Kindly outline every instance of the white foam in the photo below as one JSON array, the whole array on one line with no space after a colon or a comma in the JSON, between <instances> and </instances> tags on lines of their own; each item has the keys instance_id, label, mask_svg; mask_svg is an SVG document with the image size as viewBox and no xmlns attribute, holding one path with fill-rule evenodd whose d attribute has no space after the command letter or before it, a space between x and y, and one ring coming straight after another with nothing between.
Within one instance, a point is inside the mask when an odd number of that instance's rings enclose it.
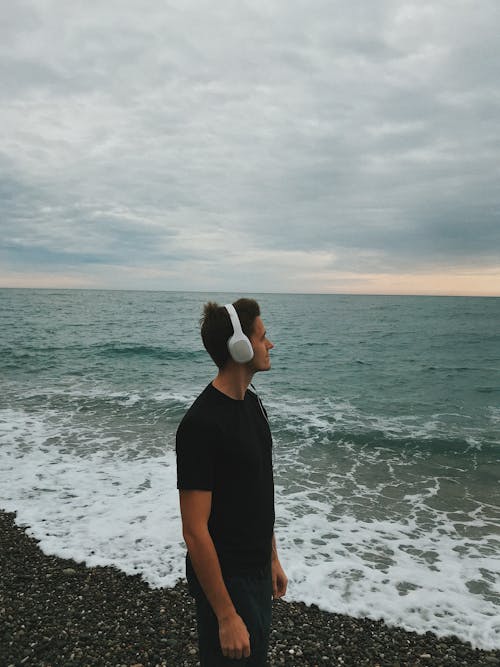
<instances>
[{"instance_id":1,"label":"white foam","mask_svg":"<svg viewBox=\"0 0 500 667\"><path fill-rule=\"evenodd\" d=\"M101 450L82 456L65 453L49 444L57 429L43 420L36 420L22 411L1 411L0 431L4 444L0 449L0 506L9 511L17 511L17 523L29 526L29 533L39 540L41 549L47 553L84 562L88 565L115 565L128 574L140 573L151 586L172 586L184 574L183 559L184 550L178 506L174 452L170 450L155 458L128 458L126 452ZM12 443L7 448L6 439Z\"/></svg>"},{"instance_id":2,"label":"white foam","mask_svg":"<svg viewBox=\"0 0 500 667\"><path fill-rule=\"evenodd\" d=\"M48 397L65 396L76 400L85 399L104 399L117 402L129 406L134 405L139 402L148 400L161 403L161 404L178 402L183 406L187 408L197 396L196 390L192 390L184 392L176 391L160 391L153 393L142 394L136 392L128 393L125 391L112 391L106 383L101 384L94 382L88 386L83 386L80 378L76 378L64 386L62 381L58 386L39 388L23 388L22 395L23 399L31 398L39 396Z\"/></svg>"},{"instance_id":3,"label":"white foam","mask_svg":"<svg viewBox=\"0 0 500 667\"><path fill-rule=\"evenodd\" d=\"M485 555L467 545L467 558L456 547L465 546L463 540L455 539L437 529L424 534L411 519L407 524L381 520L366 522L344 515L331 519L332 507L325 503L316 504L309 515L298 516L293 508L301 502L307 507L307 493L283 497L278 507L277 531L280 552L290 578L289 598L317 604L325 609L358 617L383 618L386 622L419 632L433 631L439 635L455 634L479 647L496 649L500 642L500 624L497 605L471 593L466 583L482 578L480 570L491 572L493 582L500 574L498 557ZM492 591L498 593L498 585L492 585Z\"/></svg>"},{"instance_id":4,"label":"white foam","mask_svg":"<svg viewBox=\"0 0 500 667\"><path fill-rule=\"evenodd\" d=\"M454 634L480 648L492 649L500 646L499 588L500 574L500 541L496 538L498 524L492 520L500 508L470 500L471 509L458 511L459 519L432 506L447 478L436 476L416 481L413 487L404 484L399 493L397 511L392 511L387 494L387 476L379 483L364 485L357 479L360 454L359 447L349 469L324 471L319 452L308 475L303 474L304 459L298 460L292 451L282 450L277 467L278 479L299 479L291 491L288 484L277 485L277 521L276 530L280 553L290 577L289 598L316 604L329 611L376 619L422 633L430 630L441 636ZM394 478L393 489L397 489L402 463L395 454L393 460L384 461ZM361 453L371 458L373 466L380 465L380 449ZM300 478L296 468L303 469Z\"/></svg>"},{"instance_id":5,"label":"white foam","mask_svg":"<svg viewBox=\"0 0 500 667\"><path fill-rule=\"evenodd\" d=\"M489 406L489 411L490 419L493 425L497 425L500 424L500 407L494 406Z\"/></svg>"}]
</instances>

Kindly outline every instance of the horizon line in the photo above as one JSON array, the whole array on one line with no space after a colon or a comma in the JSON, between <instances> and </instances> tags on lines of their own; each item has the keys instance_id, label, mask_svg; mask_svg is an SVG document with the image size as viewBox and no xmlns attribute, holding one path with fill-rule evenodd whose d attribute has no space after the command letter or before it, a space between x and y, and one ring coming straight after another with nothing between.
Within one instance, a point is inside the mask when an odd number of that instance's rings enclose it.
<instances>
[{"instance_id":1,"label":"horizon line","mask_svg":"<svg viewBox=\"0 0 500 667\"><path fill-rule=\"evenodd\" d=\"M486 294L451 294L445 293L441 294L433 293L365 292L298 292L268 291L216 290L199 290L150 288L146 289L136 288L74 287L37 287L15 286L0 286L0 290L66 291L90 291L97 292L101 291L120 292L142 292L208 294L227 294L233 292L248 295L254 294L259 295L286 295L309 296L360 296L385 297L389 296L396 297L463 298L500 298L500 294L496 295Z\"/></svg>"}]
</instances>

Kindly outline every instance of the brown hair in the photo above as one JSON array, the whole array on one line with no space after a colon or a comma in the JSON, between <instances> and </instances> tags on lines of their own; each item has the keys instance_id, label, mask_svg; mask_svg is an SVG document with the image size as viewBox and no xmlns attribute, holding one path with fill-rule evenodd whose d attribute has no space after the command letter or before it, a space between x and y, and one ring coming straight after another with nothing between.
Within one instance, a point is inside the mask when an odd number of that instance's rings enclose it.
<instances>
[{"instance_id":1,"label":"brown hair","mask_svg":"<svg viewBox=\"0 0 500 667\"><path fill-rule=\"evenodd\" d=\"M229 314L224 306L220 306L215 302L209 302L204 305L203 315L200 320L202 340L205 348L219 369L223 368L229 358L229 352L226 343L233 333L233 329ZM243 332L249 338L253 334L255 320L260 314L260 307L254 299L242 298L233 303L239 318Z\"/></svg>"}]
</instances>

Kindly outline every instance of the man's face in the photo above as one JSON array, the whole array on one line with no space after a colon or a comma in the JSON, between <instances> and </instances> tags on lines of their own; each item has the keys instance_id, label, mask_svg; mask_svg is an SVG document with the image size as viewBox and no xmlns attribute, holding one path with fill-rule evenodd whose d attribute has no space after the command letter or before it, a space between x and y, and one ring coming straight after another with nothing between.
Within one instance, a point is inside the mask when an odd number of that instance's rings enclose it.
<instances>
[{"instance_id":1,"label":"man's face","mask_svg":"<svg viewBox=\"0 0 500 667\"><path fill-rule=\"evenodd\" d=\"M249 337L254 351L254 356L250 363L254 371L265 371L271 369L271 364L269 352L274 346L272 342L267 338L264 323L259 315L254 322L254 329L253 334Z\"/></svg>"}]
</instances>

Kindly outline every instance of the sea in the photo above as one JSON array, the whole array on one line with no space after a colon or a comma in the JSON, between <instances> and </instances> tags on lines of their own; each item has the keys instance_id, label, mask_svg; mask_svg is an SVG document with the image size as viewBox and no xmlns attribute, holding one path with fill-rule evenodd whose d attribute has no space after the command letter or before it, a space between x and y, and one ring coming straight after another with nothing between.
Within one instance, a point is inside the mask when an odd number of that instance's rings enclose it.
<instances>
[{"instance_id":1,"label":"sea","mask_svg":"<svg viewBox=\"0 0 500 667\"><path fill-rule=\"evenodd\" d=\"M376 619L420 633L431 631L440 636L455 635L479 648L500 648L500 298L271 294L256 294L273 348L271 371L255 375L254 383L267 409L273 434L276 507L275 531L280 558L289 578L287 599L313 603L328 611ZM184 547L176 487L175 428L194 399L217 373L201 342L198 325L204 302L211 300L223 304L245 295L230 293L1 289L0 298L0 508L17 512L17 522L37 539L43 552L95 565L112 565L129 574L140 574L151 587L170 587L184 577Z\"/></svg>"}]
</instances>

